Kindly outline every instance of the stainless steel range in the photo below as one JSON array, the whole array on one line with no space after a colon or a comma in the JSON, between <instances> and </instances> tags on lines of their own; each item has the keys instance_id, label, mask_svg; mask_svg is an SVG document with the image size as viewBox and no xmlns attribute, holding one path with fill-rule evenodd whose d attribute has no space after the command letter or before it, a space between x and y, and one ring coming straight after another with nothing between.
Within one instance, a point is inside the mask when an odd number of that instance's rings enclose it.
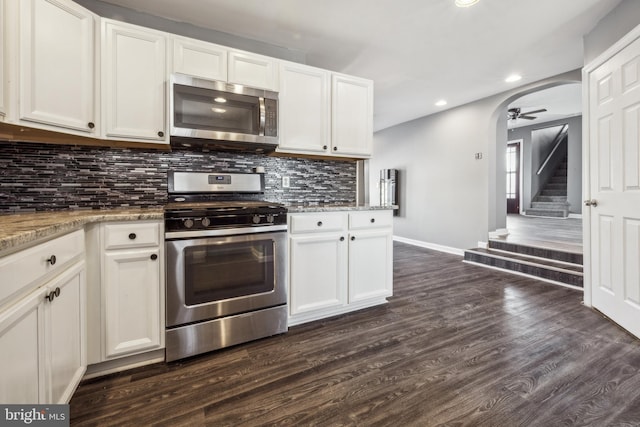
<instances>
[{"instance_id":1,"label":"stainless steel range","mask_svg":"<svg viewBox=\"0 0 640 427\"><path fill-rule=\"evenodd\" d=\"M286 208L280 204L257 201L237 200L249 194L264 193L264 174L169 172L169 203L165 208L165 233L167 266L166 317L166 360L170 361L277 334L287 332Z\"/></svg>"}]
</instances>

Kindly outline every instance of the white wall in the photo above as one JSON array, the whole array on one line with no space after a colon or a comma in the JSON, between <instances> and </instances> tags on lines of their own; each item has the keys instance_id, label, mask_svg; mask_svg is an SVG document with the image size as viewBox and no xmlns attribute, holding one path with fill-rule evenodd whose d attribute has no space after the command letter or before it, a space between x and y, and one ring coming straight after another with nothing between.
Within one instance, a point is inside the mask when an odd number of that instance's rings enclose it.
<instances>
[{"instance_id":1,"label":"white wall","mask_svg":"<svg viewBox=\"0 0 640 427\"><path fill-rule=\"evenodd\" d=\"M405 238L461 250L477 246L478 241L486 241L489 231L505 227L506 211L504 156L507 140L506 108L510 101L531 92L560 84L581 81L580 70L576 70L436 114L421 118L374 133L374 153L369 165L370 189L370 200L373 205L379 200L377 183L380 169L393 168L400 170L401 199L402 205L400 215L394 219L394 234ZM476 161L474 153L482 153L483 158Z\"/></svg>"},{"instance_id":2,"label":"white wall","mask_svg":"<svg viewBox=\"0 0 640 427\"><path fill-rule=\"evenodd\" d=\"M616 7L610 13L600 20L594 29L584 37L584 65L588 64L593 60L634 28L640 24L640 1L636 0L624 0Z\"/></svg>"}]
</instances>

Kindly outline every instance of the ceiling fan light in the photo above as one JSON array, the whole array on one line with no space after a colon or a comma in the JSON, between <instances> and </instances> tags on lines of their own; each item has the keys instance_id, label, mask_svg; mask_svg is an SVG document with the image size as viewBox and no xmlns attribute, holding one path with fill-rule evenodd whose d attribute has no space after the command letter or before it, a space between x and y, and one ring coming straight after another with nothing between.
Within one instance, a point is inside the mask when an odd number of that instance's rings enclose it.
<instances>
[{"instance_id":1,"label":"ceiling fan light","mask_svg":"<svg viewBox=\"0 0 640 427\"><path fill-rule=\"evenodd\" d=\"M480 0L455 0L455 5L458 7L469 7L477 3Z\"/></svg>"}]
</instances>

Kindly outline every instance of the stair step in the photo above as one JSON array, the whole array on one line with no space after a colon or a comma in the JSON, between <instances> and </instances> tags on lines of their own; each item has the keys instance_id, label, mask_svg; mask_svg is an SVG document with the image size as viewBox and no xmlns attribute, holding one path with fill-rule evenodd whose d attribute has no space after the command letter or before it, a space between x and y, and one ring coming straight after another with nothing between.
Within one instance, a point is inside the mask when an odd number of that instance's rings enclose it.
<instances>
[{"instance_id":1,"label":"stair step","mask_svg":"<svg viewBox=\"0 0 640 427\"><path fill-rule=\"evenodd\" d=\"M567 199L566 196L552 196L538 195L532 200L535 202L551 202L555 203L566 202Z\"/></svg>"},{"instance_id":2,"label":"stair step","mask_svg":"<svg viewBox=\"0 0 640 427\"><path fill-rule=\"evenodd\" d=\"M567 183L558 183L550 182L546 184L544 188L550 190L565 190L566 192L567 187Z\"/></svg>"},{"instance_id":3,"label":"stair step","mask_svg":"<svg viewBox=\"0 0 640 427\"><path fill-rule=\"evenodd\" d=\"M546 196L567 196L567 191L566 189L562 190L548 189L544 188L540 193L541 195Z\"/></svg>"},{"instance_id":4,"label":"stair step","mask_svg":"<svg viewBox=\"0 0 640 427\"><path fill-rule=\"evenodd\" d=\"M524 213L528 216L548 217L561 218L565 218L568 216L568 212L565 210L558 210L536 209L527 209Z\"/></svg>"},{"instance_id":5,"label":"stair step","mask_svg":"<svg viewBox=\"0 0 640 427\"><path fill-rule=\"evenodd\" d=\"M581 266L574 267L548 260L543 260L522 255L511 254L501 251L490 249L475 248L465 251L464 260L481 266L485 266L509 272L545 280L578 288L583 288L583 277Z\"/></svg>"},{"instance_id":6,"label":"stair step","mask_svg":"<svg viewBox=\"0 0 640 427\"><path fill-rule=\"evenodd\" d=\"M568 179L567 178L566 176L554 176L550 178L549 182L552 183L562 183L566 184Z\"/></svg>"},{"instance_id":7,"label":"stair step","mask_svg":"<svg viewBox=\"0 0 640 427\"><path fill-rule=\"evenodd\" d=\"M528 244L506 242L498 239L490 239L488 243L490 249L500 250L533 257L550 259L554 261L565 262L582 266L583 264L583 255L582 253L536 246Z\"/></svg>"},{"instance_id":8,"label":"stair step","mask_svg":"<svg viewBox=\"0 0 640 427\"><path fill-rule=\"evenodd\" d=\"M569 204L565 201L566 202L541 202L535 201L531 203L531 208L534 209L558 210L564 210L568 209Z\"/></svg>"}]
</instances>

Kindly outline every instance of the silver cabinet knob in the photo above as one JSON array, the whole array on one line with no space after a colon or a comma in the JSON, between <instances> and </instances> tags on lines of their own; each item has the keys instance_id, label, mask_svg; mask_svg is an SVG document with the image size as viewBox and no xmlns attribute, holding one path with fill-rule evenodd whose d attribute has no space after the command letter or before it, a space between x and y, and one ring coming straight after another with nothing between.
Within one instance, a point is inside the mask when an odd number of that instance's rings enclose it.
<instances>
[{"instance_id":1,"label":"silver cabinet knob","mask_svg":"<svg viewBox=\"0 0 640 427\"><path fill-rule=\"evenodd\" d=\"M593 199L589 200L585 200L584 203L585 206L597 207L598 203L597 200Z\"/></svg>"}]
</instances>

